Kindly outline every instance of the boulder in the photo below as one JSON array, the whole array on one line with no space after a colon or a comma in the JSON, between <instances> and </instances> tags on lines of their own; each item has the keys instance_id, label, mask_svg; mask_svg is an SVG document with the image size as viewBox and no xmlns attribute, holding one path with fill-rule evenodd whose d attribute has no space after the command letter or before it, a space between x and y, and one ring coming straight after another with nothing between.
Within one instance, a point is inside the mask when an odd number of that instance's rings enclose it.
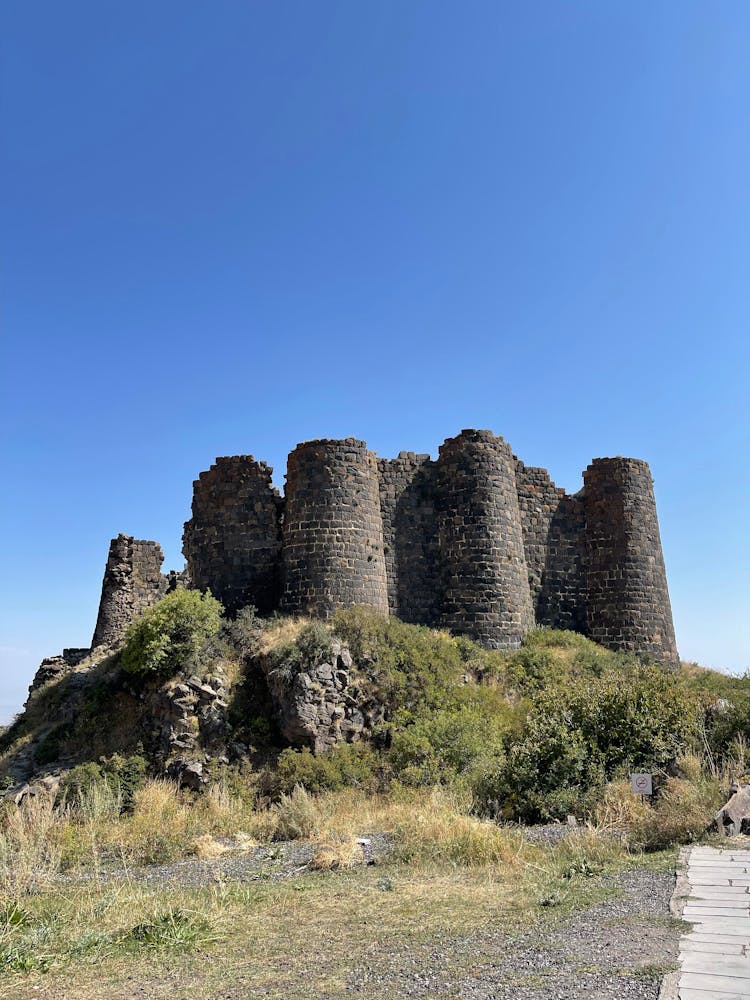
<instances>
[{"instance_id":1,"label":"boulder","mask_svg":"<svg viewBox=\"0 0 750 1000\"><path fill-rule=\"evenodd\" d=\"M729 837L750 831L750 786L734 786L736 790L724 806L714 815L719 834Z\"/></svg>"}]
</instances>

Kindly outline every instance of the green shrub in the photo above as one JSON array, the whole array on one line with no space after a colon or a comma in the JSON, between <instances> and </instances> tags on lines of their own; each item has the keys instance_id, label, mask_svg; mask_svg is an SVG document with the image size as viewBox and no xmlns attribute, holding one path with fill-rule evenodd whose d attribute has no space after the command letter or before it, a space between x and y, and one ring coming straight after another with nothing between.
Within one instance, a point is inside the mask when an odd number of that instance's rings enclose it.
<instances>
[{"instance_id":1,"label":"green shrub","mask_svg":"<svg viewBox=\"0 0 750 1000\"><path fill-rule=\"evenodd\" d=\"M529 822L562 817L567 812L585 813L602 784L619 769L642 770L664 769L696 745L702 716L702 701L685 688L676 675L654 666L640 666L632 670L625 658L622 669L609 669L599 677L568 678L567 684L556 684L533 696L520 738L508 747L505 763L492 774L482 775L475 788L479 810Z\"/></svg>"},{"instance_id":2,"label":"green shrub","mask_svg":"<svg viewBox=\"0 0 750 1000\"><path fill-rule=\"evenodd\" d=\"M41 766L58 760L61 754L64 742L71 732L72 727L68 724L62 724L55 727L43 736L37 744L34 750L34 758L35 764Z\"/></svg>"},{"instance_id":3,"label":"green shrub","mask_svg":"<svg viewBox=\"0 0 750 1000\"><path fill-rule=\"evenodd\" d=\"M204 594L193 590L176 590L145 611L141 617L128 627L122 657L122 666L126 671L141 675L172 674L189 663L205 642L217 633L221 625L222 605L211 596L210 591Z\"/></svg>"},{"instance_id":4,"label":"green shrub","mask_svg":"<svg viewBox=\"0 0 750 1000\"><path fill-rule=\"evenodd\" d=\"M139 754L124 757L115 753L111 757L102 759L102 770L105 779L116 785L121 798L123 811L130 811L133 807L136 794L145 783L149 766L146 758Z\"/></svg>"},{"instance_id":5,"label":"green shrub","mask_svg":"<svg viewBox=\"0 0 750 1000\"><path fill-rule=\"evenodd\" d=\"M362 607L336 612L333 621L333 632L348 645L355 663L366 677L378 700L386 705L396 725L406 724L414 714L423 709L436 709L448 705L465 672L466 639L459 642L452 637L425 627L406 624L394 618L387 619Z\"/></svg>"},{"instance_id":6,"label":"green shrub","mask_svg":"<svg viewBox=\"0 0 750 1000\"><path fill-rule=\"evenodd\" d=\"M148 767L148 761L139 754L126 757L116 754L108 758L101 758L99 762L88 762L78 765L67 772L62 781L61 789L65 803L78 807L90 807L98 789L103 786L103 790L109 793L109 802L116 803L118 811L128 811L132 809L136 793L144 785Z\"/></svg>"},{"instance_id":7,"label":"green shrub","mask_svg":"<svg viewBox=\"0 0 750 1000\"><path fill-rule=\"evenodd\" d=\"M488 710L490 706L479 703L442 709L423 715L408 726L393 733L390 759L395 775L406 785L428 785L447 782L460 775L498 765L503 756L504 718L498 713Z\"/></svg>"},{"instance_id":8,"label":"green shrub","mask_svg":"<svg viewBox=\"0 0 750 1000\"><path fill-rule=\"evenodd\" d=\"M212 939L209 923L202 916L184 911L176 907L168 906L148 919L136 925L119 937L118 943L127 949L173 950L187 950L209 943Z\"/></svg>"},{"instance_id":9,"label":"green shrub","mask_svg":"<svg viewBox=\"0 0 750 1000\"><path fill-rule=\"evenodd\" d=\"M270 669L281 672L290 682L300 671L318 666L331 658L332 635L329 629L321 622L311 622L303 627L293 641L280 644L269 653Z\"/></svg>"},{"instance_id":10,"label":"green shrub","mask_svg":"<svg viewBox=\"0 0 750 1000\"><path fill-rule=\"evenodd\" d=\"M597 649L596 645L584 636L579 633L569 630L558 630L546 627L538 627L530 630L523 639L523 648L542 648L583 649L590 647Z\"/></svg>"},{"instance_id":11,"label":"green shrub","mask_svg":"<svg viewBox=\"0 0 750 1000\"><path fill-rule=\"evenodd\" d=\"M263 629L263 622L258 616L255 607L248 606L239 610L234 618L224 622L221 629L221 634L235 653L243 660L247 660L257 653Z\"/></svg>"},{"instance_id":12,"label":"green shrub","mask_svg":"<svg viewBox=\"0 0 750 1000\"><path fill-rule=\"evenodd\" d=\"M525 693L543 688L552 678L554 660L551 654L546 648L531 646L510 655L507 662L506 673L508 683L514 688Z\"/></svg>"},{"instance_id":13,"label":"green shrub","mask_svg":"<svg viewBox=\"0 0 750 1000\"><path fill-rule=\"evenodd\" d=\"M295 750L290 748L283 751L279 757L275 774L271 781L271 793L291 793L296 786L313 793L329 790L339 790L345 787L357 787L373 792L380 783L381 762L375 751L366 743L352 744L344 744L318 756L313 755L309 749Z\"/></svg>"},{"instance_id":14,"label":"green shrub","mask_svg":"<svg viewBox=\"0 0 750 1000\"><path fill-rule=\"evenodd\" d=\"M103 773L101 765L95 762L87 762L75 766L64 775L61 782L61 791L65 802L73 804L78 803L89 794L94 786L104 781Z\"/></svg>"}]
</instances>

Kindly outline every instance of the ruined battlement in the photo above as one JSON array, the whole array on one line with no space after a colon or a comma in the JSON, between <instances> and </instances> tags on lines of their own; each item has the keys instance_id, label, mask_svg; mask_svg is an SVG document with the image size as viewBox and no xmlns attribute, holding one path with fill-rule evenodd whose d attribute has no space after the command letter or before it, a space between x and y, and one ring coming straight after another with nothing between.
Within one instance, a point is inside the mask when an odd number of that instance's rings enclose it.
<instances>
[{"instance_id":1,"label":"ruined battlement","mask_svg":"<svg viewBox=\"0 0 750 1000\"><path fill-rule=\"evenodd\" d=\"M403 451L394 459L378 459L360 439L316 440L299 444L289 456L284 497L273 487L270 467L250 456L221 457L195 481L191 519L185 524L183 550L187 563L185 582L161 575L161 547L121 535L112 542L93 646L116 642L131 619L178 583L212 591L231 612L251 603L263 614L276 610L327 617L339 608L362 605L409 622L443 628L468 635L489 648L515 648L534 624L575 630L612 649L649 653L668 664L677 663L677 654L651 476L647 462L624 458L596 458L584 473L583 489L572 496L554 485L545 469L525 466L502 438L487 430L468 429L444 442L437 458Z\"/></svg>"}]
</instances>

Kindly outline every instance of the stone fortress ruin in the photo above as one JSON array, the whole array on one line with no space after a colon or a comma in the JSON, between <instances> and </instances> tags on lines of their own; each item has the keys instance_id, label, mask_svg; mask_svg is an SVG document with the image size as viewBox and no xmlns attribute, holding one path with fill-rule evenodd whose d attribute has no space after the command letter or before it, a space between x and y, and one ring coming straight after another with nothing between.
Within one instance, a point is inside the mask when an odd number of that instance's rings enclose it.
<instances>
[{"instance_id":1,"label":"stone fortress ruin","mask_svg":"<svg viewBox=\"0 0 750 1000\"><path fill-rule=\"evenodd\" d=\"M357 439L309 441L298 445L289 457L284 497L273 487L270 467L250 456L221 457L195 481L191 516L183 531L184 573L161 574L163 555L159 544L120 535L111 542L92 647L117 646L131 620L169 591L181 585L211 591L230 612L252 604L264 615L277 611L327 617L337 609L361 605L412 623L443 628L468 636L491 649L515 648L534 625L577 631L608 648L650 655L670 666L678 661L650 469L645 461L623 457L595 459L583 473L583 488L573 496L556 487L544 469L525 466L502 438L487 430L464 430L440 446L438 459L403 451L394 459L380 459ZM84 651L65 650L73 659Z\"/></svg>"}]
</instances>

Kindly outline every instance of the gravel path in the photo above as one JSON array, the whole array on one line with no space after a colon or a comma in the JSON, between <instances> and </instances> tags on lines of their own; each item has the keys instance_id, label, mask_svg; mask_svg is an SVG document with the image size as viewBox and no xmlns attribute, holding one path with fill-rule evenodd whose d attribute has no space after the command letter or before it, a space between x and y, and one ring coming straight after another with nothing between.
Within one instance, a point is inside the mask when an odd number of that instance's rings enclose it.
<instances>
[{"instance_id":1,"label":"gravel path","mask_svg":"<svg viewBox=\"0 0 750 1000\"><path fill-rule=\"evenodd\" d=\"M379 982L385 996L449 1000L605 1000L637 999L657 1000L664 970L676 963L680 924L669 915L669 902L674 886L674 876L636 869L610 878L606 882L623 893L622 897L594 905L589 910L577 911L561 926L549 931L538 927L511 938L498 927L477 935L444 940L440 949L406 949L353 971L349 987L352 994L373 995L373 986Z\"/></svg>"},{"instance_id":2,"label":"gravel path","mask_svg":"<svg viewBox=\"0 0 750 1000\"><path fill-rule=\"evenodd\" d=\"M551 919L517 935L497 923L463 934L447 933L424 944L409 938L384 953L382 947L373 948L372 957L351 969L346 989L349 996L428 1000L610 1000L658 1000L664 972L677 966L678 943L682 925L670 915L669 904L675 884L675 875L636 869L596 880L613 890L614 898L575 911L562 922ZM208 860L192 859L128 870L128 878L141 883L196 888L223 880L246 882L292 878L308 869L312 856L312 845L294 841L252 848L245 853ZM362 848L366 864L386 861L392 844L388 835L371 834ZM566 828L539 829L533 836L542 841L556 841ZM216 1000L245 1000L247 995L230 989L217 995ZM102 878L123 879L123 870L98 875Z\"/></svg>"},{"instance_id":3,"label":"gravel path","mask_svg":"<svg viewBox=\"0 0 750 1000\"><path fill-rule=\"evenodd\" d=\"M128 868L102 869L95 874L75 876L76 880L121 881L125 875L131 881L155 886L164 885L191 889L205 887L220 881L248 882L263 879L279 880L293 877L309 869L313 855L313 846L310 842L287 841L249 848L241 853L231 852L216 859L204 860L189 858L169 863ZM387 834L371 834L362 837L363 864L381 863L391 851L392 841ZM72 876L62 875L67 880Z\"/></svg>"}]
</instances>

